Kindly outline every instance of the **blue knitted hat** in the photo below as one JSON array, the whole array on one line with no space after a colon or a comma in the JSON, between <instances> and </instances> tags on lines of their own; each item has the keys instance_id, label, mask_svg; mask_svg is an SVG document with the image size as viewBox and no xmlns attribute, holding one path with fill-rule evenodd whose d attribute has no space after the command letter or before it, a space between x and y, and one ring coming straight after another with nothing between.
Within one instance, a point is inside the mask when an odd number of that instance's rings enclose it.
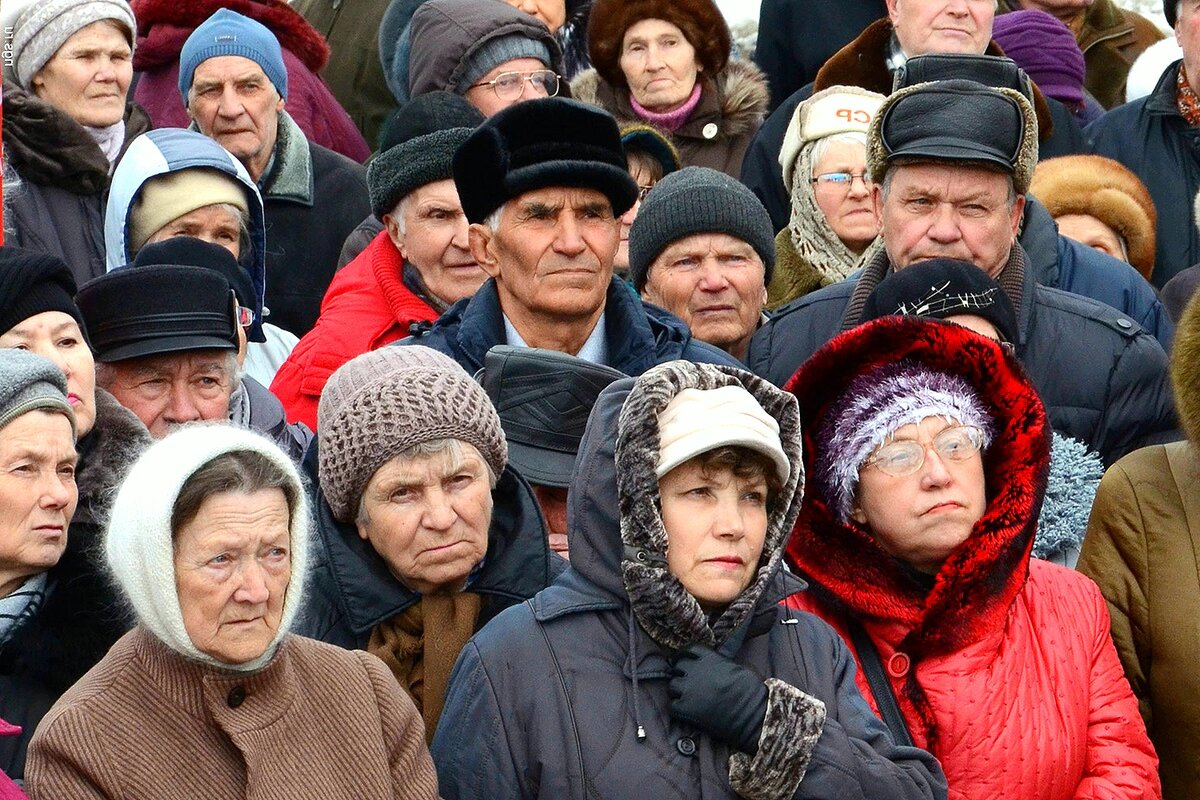
<instances>
[{"instance_id":1,"label":"blue knitted hat","mask_svg":"<svg viewBox=\"0 0 1200 800\"><path fill-rule=\"evenodd\" d=\"M221 8L194 30L185 42L180 53L179 88L186 106L188 92L193 82L195 69L204 61L219 56L241 56L257 63L282 97L287 98L287 73L279 41L269 29L260 23L226 8Z\"/></svg>"}]
</instances>

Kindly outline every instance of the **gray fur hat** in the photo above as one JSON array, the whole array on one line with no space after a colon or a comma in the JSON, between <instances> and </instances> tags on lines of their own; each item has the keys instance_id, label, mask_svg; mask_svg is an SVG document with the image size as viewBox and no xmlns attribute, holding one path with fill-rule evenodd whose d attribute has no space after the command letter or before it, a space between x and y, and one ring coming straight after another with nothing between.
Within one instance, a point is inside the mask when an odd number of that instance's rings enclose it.
<instances>
[{"instance_id":1,"label":"gray fur hat","mask_svg":"<svg viewBox=\"0 0 1200 800\"><path fill-rule=\"evenodd\" d=\"M641 205L629 234L629 277L639 293L644 289L652 262L672 243L695 234L724 233L748 243L762 259L765 271L764 285L771 283L775 259L775 233L768 213L760 201L745 185L723 173L706 167L688 167L667 175L655 185Z\"/></svg>"},{"instance_id":2,"label":"gray fur hat","mask_svg":"<svg viewBox=\"0 0 1200 800\"><path fill-rule=\"evenodd\" d=\"M63 414L70 421L73 433L75 429L75 416L67 399L67 385L64 373L48 359L30 352L13 348L0 348L0 429L24 414L39 409Z\"/></svg>"}]
</instances>

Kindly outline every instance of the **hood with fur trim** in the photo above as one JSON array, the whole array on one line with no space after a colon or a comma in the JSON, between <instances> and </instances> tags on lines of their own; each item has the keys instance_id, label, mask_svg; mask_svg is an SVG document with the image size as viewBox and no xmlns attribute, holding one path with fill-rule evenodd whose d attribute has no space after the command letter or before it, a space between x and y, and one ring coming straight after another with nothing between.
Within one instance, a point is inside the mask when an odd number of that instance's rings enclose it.
<instances>
[{"instance_id":1,"label":"hood with fur trim","mask_svg":"<svg viewBox=\"0 0 1200 800\"><path fill-rule=\"evenodd\" d=\"M1200 293L1193 296L1185 310L1176 329L1170 362L1171 378L1177 411L1182 427L1192 444L1200 448Z\"/></svg>"},{"instance_id":2,"label":"hood with fur trim","mask_svg":"<svg viewBox=\"0 0 1200 800\"><path fill-rule=\"evenodd\" d=\"M675 360L651 369L638 379L626 379L613 383L602 393L593 409L572 479L568 514L571 533L571 567L619 605L629 604L642 628L659 644L673 649L697 642L717 646L728 638L760 603L779 601L767 587L779 575L784 545L797 515L805 481L800 451L799 413L794 399L767 382L741 369ZM768 528L758 571L750 586L717 618L711 622L695 599L666 568L667 537L661 515L656 469L659 450L658 414L684 388L710 389L737 384L747 389L780 426L780 437L793 470L786 485L768 507Z\"/></svg>"}]
</instances>

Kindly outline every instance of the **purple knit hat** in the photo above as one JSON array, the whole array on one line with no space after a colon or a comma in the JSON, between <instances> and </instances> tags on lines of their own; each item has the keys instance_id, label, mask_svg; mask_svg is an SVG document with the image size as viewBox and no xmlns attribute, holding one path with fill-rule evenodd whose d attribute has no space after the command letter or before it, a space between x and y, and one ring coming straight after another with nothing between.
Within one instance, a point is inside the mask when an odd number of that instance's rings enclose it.
<instances>
[{"instance_id":1,"label":"purple knit hat","mask_svg":"<svg viewBox=\"0 0 1200 800\"><path fill-rule=\"evenodd\" d=\"M989 447L994 431L994 422L975 391L964 378L949 373L932 370L912 359L882 365L855 377L829 408L818 428L819 452L815 466L818 486L822 487L828 507L842 523L849 519L862 466L876 448L891 438L905 424L917 424L929 417L940 417L979 428L983 433L983 448Z\"/></svg>"},{"instance_id":2,"label":"purple knit hat","mask_svg":"<svg viewBox=\"0 0 1200 800\"><path fill-rule=\"evenodd\" d=\"M1008 57L1024 70L1044 94L1064 103L1076 105L1084 101L1083 83L1085 75L1085 60L1072 32L1064 23L1046 12L1035 9L1027 9L997 15L993 23L992 37Z\"/></svg>"}]
</instances>

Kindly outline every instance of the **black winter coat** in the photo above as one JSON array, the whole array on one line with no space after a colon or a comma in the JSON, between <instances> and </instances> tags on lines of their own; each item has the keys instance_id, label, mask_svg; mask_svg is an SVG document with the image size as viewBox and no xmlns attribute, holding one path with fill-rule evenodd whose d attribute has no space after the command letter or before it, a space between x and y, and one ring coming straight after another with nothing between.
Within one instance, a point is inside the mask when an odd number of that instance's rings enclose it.
<instances>
[{"instance_id":1,"label":"black winter coat","mask_svg":"<svg viewBox=\"0 0 1200 800\"><path fill-rule=\"evenodd\" d=\"M1151 281L1160 288L1176 274L1200 261L1200 232L1192 218L1193 205L1200 185L1200 126L1191 126L1179 115L1176 104L1176 84L1180 61L1165 71L1150 95L1112 110L1088 126L1085 132L1091 151L1118 161L1135 173L1146 185L1153 199L1158 215L1156 229L1156 259Z\"/></svg>"}]
</instances>

